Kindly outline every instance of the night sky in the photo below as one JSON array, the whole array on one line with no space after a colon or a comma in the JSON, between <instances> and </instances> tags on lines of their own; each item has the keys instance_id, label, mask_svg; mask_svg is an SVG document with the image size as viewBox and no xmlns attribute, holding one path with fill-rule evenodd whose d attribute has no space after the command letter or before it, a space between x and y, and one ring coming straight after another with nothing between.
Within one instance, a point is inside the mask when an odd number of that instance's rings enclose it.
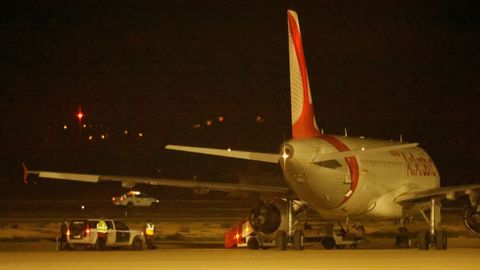
<instances>
[{"instance_id":1,"label":"night sky","mask_svg":"<svg viewBox=\"0 0 480 270\"><path fill-rule=\"evenodd\" d=\"M342 134L345 126L350 136L362 136L398 140L401 133L405 141L418 142L430 153L440 171L443 185L480 183L480 121L478 116L480 96L480 6L478 1L362 1L180 1L3 1L0 5L0 118L0 174L3 187L21 183L21 162L25 161L32 169L93 173L188 178L195 174L206 180L230 181L238 171L261 175L266 170L271 177L279 177L278 169L245 161L227 161L219 158L169 152L162 149L169 143L270 152L276 152L282 141L290 137L288 50L286 10L292 8L298 11L318 125L330 134ZM80 107L85 115L80 126L75 116Z\"/></svg>"}]
</instances>

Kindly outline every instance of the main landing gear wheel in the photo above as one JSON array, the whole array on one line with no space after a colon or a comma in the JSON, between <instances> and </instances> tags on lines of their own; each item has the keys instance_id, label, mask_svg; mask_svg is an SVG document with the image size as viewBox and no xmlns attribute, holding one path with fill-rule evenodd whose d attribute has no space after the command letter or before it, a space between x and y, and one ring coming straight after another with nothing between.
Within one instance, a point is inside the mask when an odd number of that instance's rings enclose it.
<instances>
[{"instance_id":1,"label":"main landing gear wheel","mask_svg":"<svg viewBox=\"0 0 480 270\"><path fill-rule=\"evenodd\" d=\"M439 250L446 250L447 248L447 236L446 231L437 231L436 236L435 234L435 239L436 249Z\"/></svg>"},{"instance_id":2,"label":"main landing gear wheel","mask_svg":"<svg viewBox=\"0 0 480 270\"><path fill-rule=\"evenodd\" d=\"M304 237L303 230L295 230L293 236L293 248L296 250L303 250L304 248L304 243L305 241Z\"/></svg>"},{"instance_id":3,"label":"main landing gear wheel","mask_svg":"<svg viewBox=\"0 0 480 270\"><path fill-rule=\"evenodd\" d=\"M418 234L417 239L418 237L418 249L421 250L427 250L429 249L430 241L430 232L428 231L420 231Z\"/></svg>"},{"instance_id":4,"label":"main landing gear wheel","mask_svg":"<svg viewBox=\"0 0 480 270\"><path fill-rule=\"evenodd\" d=\"M405 227L401 227L399 228L399 232L397 235L395 239L395 247L400 249L403 248L410 248L410 236L408 231Z\"/></svg>"},{"instance_id":5,"label":"main landing gear wheel","mask_svg":"<svg viewBox=\"0 0 480 270\"><path fill-rule=\"evenodd\" d=\"M287 236L285 231L278 231L276 235L275 241L276 239L276 245L277 249L282 250L286 250L287 244Z\"/></svg>"}]
</instances>

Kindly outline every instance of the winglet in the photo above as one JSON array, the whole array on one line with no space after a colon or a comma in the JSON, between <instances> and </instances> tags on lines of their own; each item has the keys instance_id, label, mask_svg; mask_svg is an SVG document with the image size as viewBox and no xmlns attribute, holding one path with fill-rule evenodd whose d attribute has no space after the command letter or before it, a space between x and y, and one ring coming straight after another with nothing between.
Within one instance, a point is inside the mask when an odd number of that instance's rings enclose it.
<instances>
[{"instance_id":1,"label":"winglet","mask_svg":"<svg viewBox=\"0 0 480 270\"><path fill-rule=\"evenodd\" d=\"M291 105L292 121L292 136L294 139L299 138L308 138L321 136L322 134L317 127L314 112L310 88L306 63L304 55L302 40L297 13L289 9L287 13L288 17L289 49L290 71Z\"/></svg>"}]
</instances>

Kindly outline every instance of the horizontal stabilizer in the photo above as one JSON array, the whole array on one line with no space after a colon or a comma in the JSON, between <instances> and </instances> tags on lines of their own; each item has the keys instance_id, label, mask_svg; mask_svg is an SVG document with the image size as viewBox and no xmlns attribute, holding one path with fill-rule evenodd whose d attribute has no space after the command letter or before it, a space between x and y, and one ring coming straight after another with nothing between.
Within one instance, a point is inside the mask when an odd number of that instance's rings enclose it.
<instances>
[{"instance_id":1,"label":"horizontal stabilizer","mask_svg":"<svg viewBox=\"0 0 480 270\"><path fill-rule=\"evenodd\" d=\"M338 152L326 153L322 154L318 154L313 158L312 162L318 162L330 160L340 159L353 156L362 156L380 153L383 152L392 151L410 148L418 146L418 143L412 143L408 144L401 144L388 146L384 146L371 148L363 148L355 150Z\"/></svg>"},{"instance_id":2,"label":"horizontal stabilizer","mask_svg":"<svg viewBox=\"0 0 480 270\"><path fill-rule=\"evenodd\" d=\"M240 151L236 151L228 149L220 149L208 148L194 147L174 145L168 145L164 148L171 150L190 152L211 155L242 159L258 161L266 162L271 163L278 163L280 156L279 154L262 153L254 152Z\"/></svg>"}]
</instances>

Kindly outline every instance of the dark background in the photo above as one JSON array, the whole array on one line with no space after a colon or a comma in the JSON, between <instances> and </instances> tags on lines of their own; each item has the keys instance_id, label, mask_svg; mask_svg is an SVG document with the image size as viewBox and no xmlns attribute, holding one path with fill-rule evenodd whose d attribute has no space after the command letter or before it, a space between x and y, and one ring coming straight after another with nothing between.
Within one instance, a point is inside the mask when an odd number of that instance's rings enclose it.
<instances>
[{"instance_id":1,"label":"dark background","mask_svg":"<svg viewBox=\"0 0 480 270\"><path fill-rule=\"evenodd\" d=\"M281 172L274 166L249 162L165 151L165 144L180 144L270 152L277 152L282 141L290 137L288 50L286 9L295 9L299 16L318 125L330 134L342 134L346 127L350 136L362 136L398 140L401 133L405 141L418 142L430 153L440 171L443 185L479 183L480 121L478 116L480 44L480 5L478 1L324 1L187 1L2 1L0 15L1 32L0 47L0 189L3 197L29 198L46 193L66 197L95 192L100 197L107 190L122 191L118 185L89 185L74 183L43 182L36 185L23 185L21 163L25 162L32 169L108 174L154 176L192 179L194 174L199 179L234 182L241 178L270 182L281 179ZM85 115L80 126L75 115L80 107ZM189 196L192 191L174 190L174 196ZM168 197L173 192L163 192Z\"/></svg>"}]
</instances>

